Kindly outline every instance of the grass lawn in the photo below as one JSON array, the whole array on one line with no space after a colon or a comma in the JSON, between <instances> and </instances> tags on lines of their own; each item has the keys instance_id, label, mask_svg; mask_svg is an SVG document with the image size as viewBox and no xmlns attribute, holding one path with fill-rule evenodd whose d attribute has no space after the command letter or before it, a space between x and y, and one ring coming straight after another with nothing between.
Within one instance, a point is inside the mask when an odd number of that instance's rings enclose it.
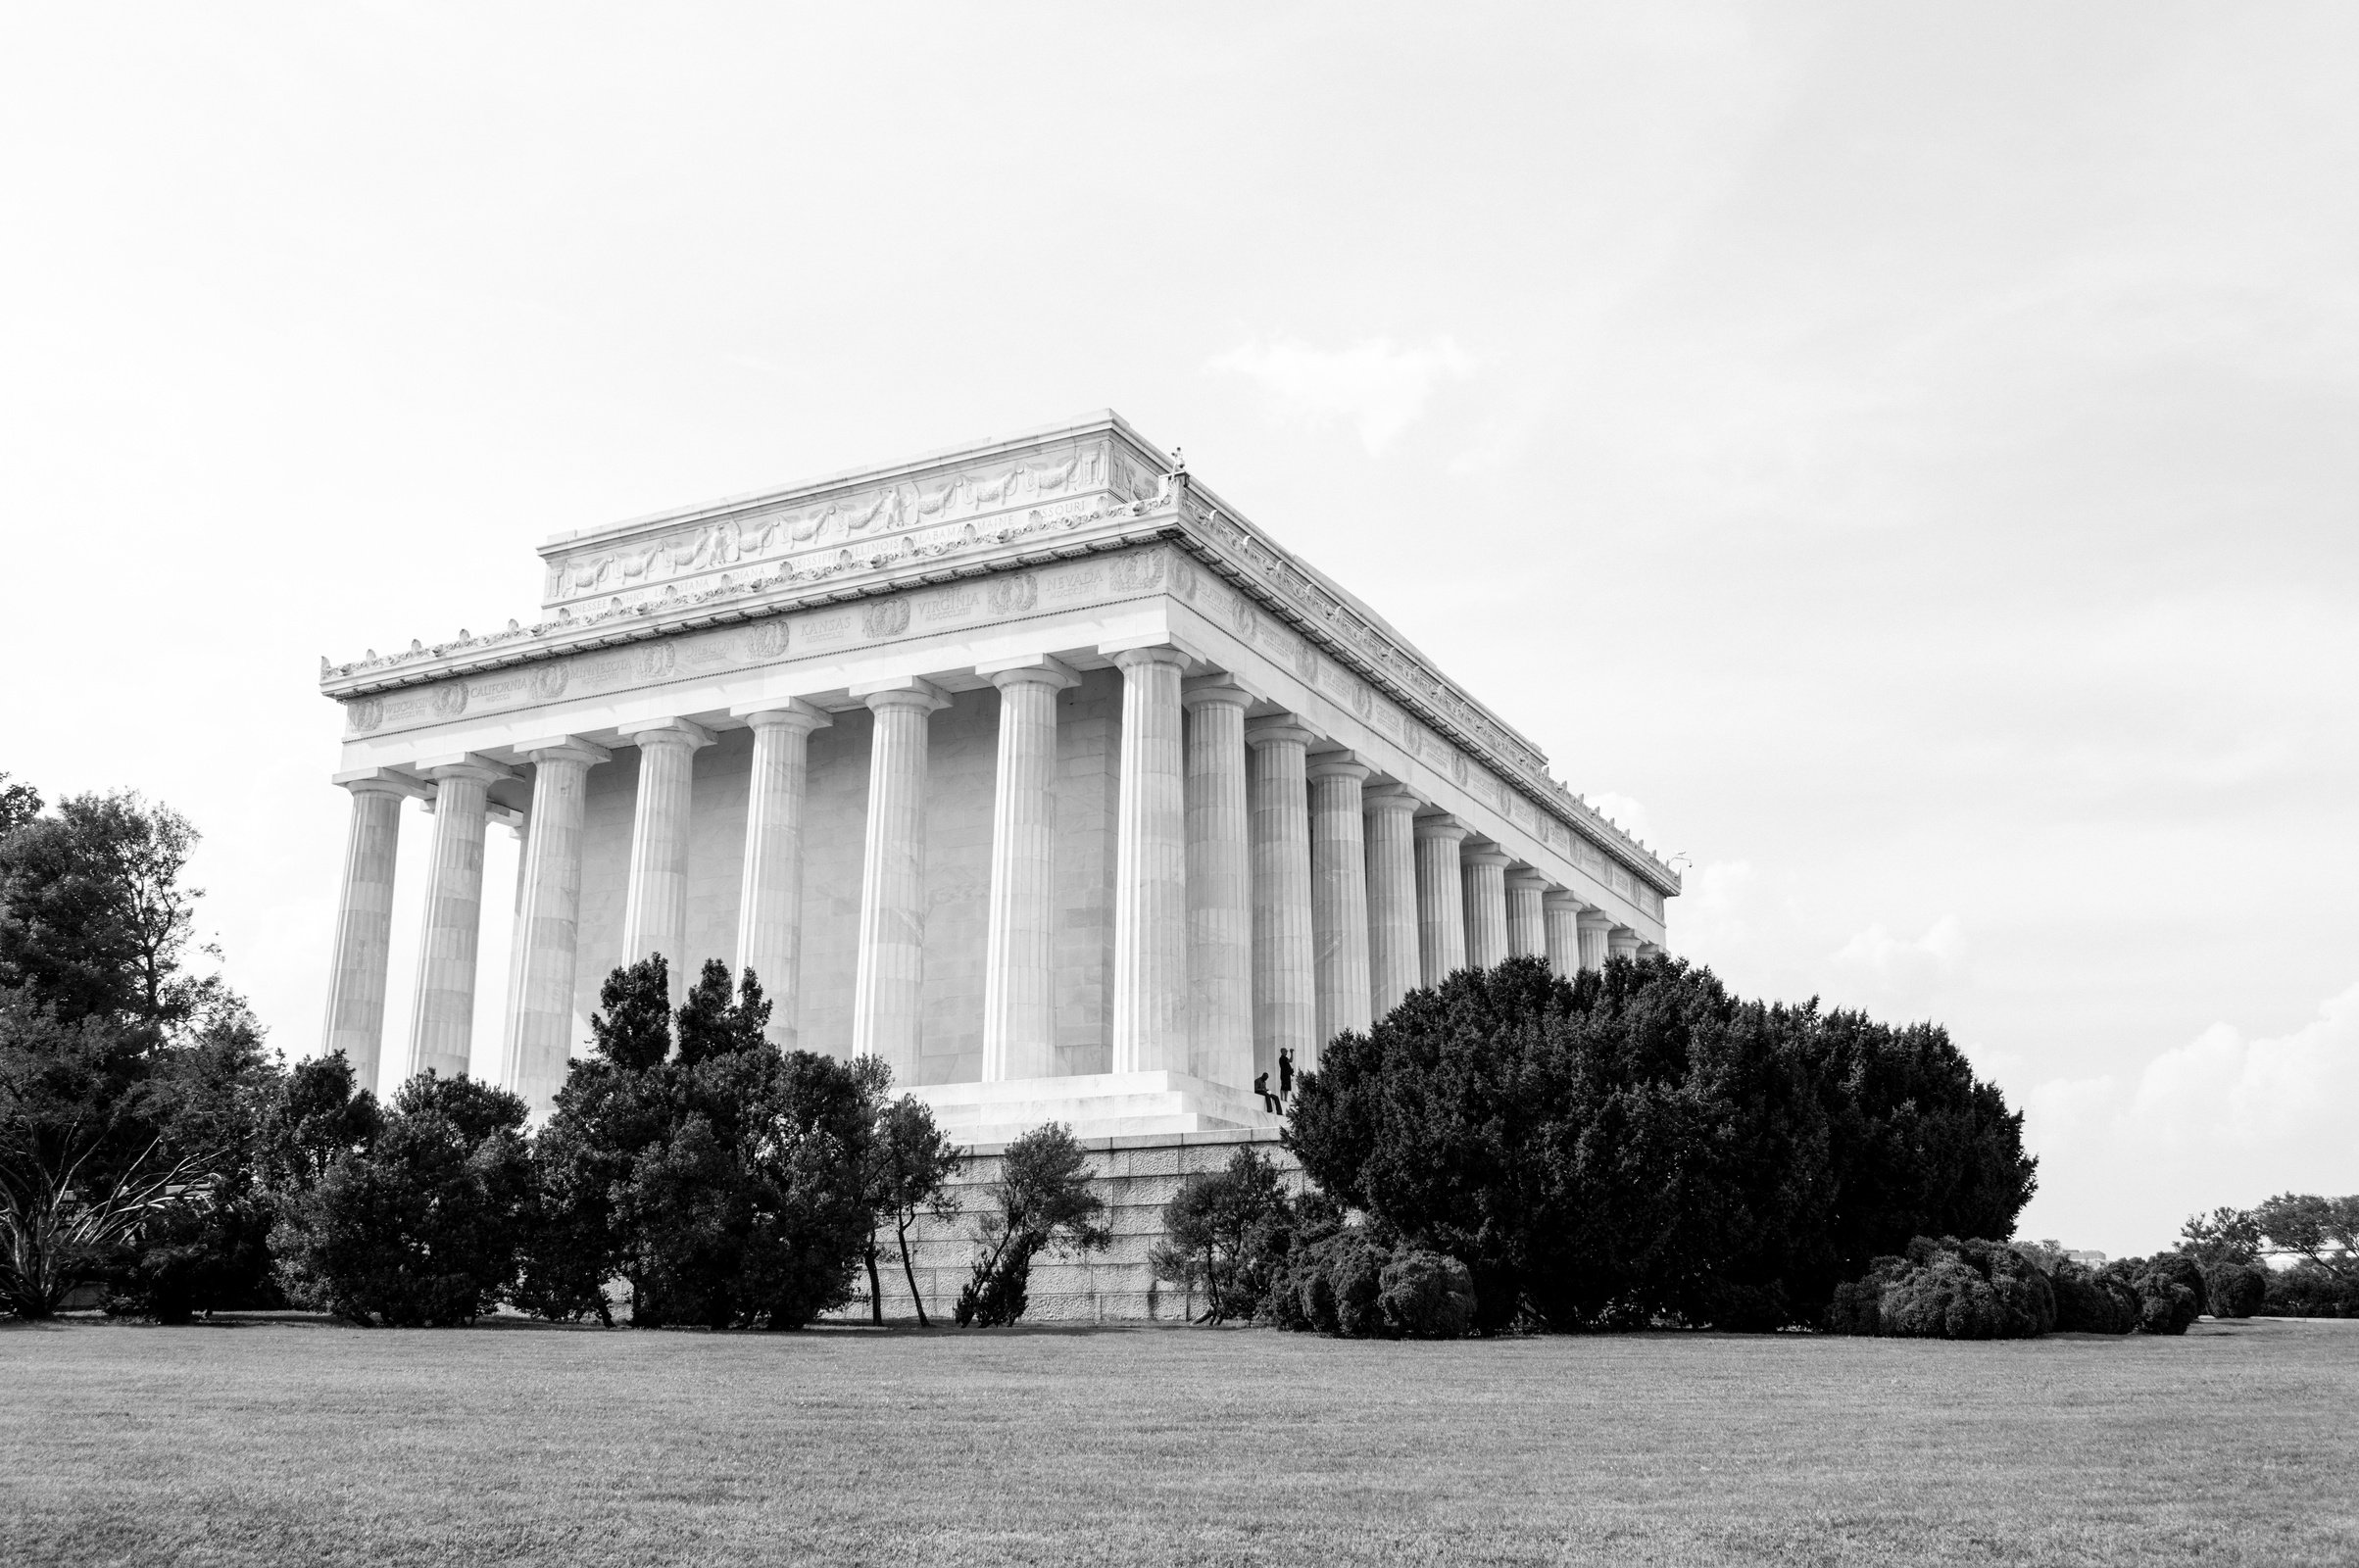
<instances>
[{"instance_id":1,"label":"grass lawn","mask_svg":"<svg viewBox=\"0 0 2359 1568\"><path fill-rule=\"evenodd\" d=\"M781 1337L501 1327L442 1332L358 1331L298 1318L174 1329L88 1323L0 1329L0 1562L476 1564L1174 1562L1191 1563L2351 1563L2359 1560L2359 1322L2202 1324L2185 1340L2065 1338L2006 1345L1660 1335L1430 1345L1357 1344L1257 1331L1124 1328L971 1333L823 1328Z\"/></svg>"}]
</instances>

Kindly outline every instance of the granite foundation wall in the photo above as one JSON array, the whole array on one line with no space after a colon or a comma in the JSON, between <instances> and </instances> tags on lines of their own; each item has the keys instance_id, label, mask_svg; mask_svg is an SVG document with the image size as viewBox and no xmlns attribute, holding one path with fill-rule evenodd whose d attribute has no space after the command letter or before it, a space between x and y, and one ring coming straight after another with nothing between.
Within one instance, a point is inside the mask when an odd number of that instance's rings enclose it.
<instances>
[{"instance_id":1,"label":"granite foundation wall","mask_svg":"<svg viewBox=\"0 0 2359 1568\"><path fill-rule=\"evenodd\" d=\"M1279 1146L1275 1130L1254 1129L1084 1140L1095 1190L1106 1204L1114 1241L1106 1251L1073 1256L1051 1254L1035 1259L1029 1278L1026 1322L1183 1321L1201 1306L1172 1285L1155 1280L1147 1257L1162 1235L1161 1208L1190 1175L1222 1170L1240 1147L1254 1146L1278 1167L1286 1184L1298 1192L1307 1185L1294 1156ZM978 1250L978 1219L988 1206L988 1188L998 1177L1004 1145L982 1145L971 1151L956 1189L963 1210L951 1221L922 1220L911 1232L911 1261L928 1315L947 1323ZM912 1319L914 1312L891 1231L881 1232L878 1267L884 1312L888 1318ZM871 1315L862 1276L862 1298L837 1316L860 1321Z\"/></svg>"}]
</instances>

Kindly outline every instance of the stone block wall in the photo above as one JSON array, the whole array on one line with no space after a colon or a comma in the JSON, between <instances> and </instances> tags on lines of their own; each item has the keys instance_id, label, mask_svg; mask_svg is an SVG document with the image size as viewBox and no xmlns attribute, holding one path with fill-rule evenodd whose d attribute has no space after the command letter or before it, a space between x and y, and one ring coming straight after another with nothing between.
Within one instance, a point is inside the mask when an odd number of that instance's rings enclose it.
<instances>
[{"instance_id":1,"label":"stone block wall","mask_svg":"<svg viewBox=\"0 0 2359 1568\"><path fill-rule=\"evenodd\" d=\"M1114 1241L1106 1251L1071 1256L1049 1254L1034 1260L1029 1282L1027 1322L1185 1321L1194 1304L1176 1287L1155 1280L1148 1253L1162 1236L1160 1210L1189 1175L1218 1171L1241 1146L1255 1146L1276 1164L1291 1187L1299 1191L1307 1185L1294 1156L1279 1147L1275 1130L1253 1129L1081 1141L1091 1166L1094 1189L1106 1203ZM911 1232L911 1259L928 1315L947 1323L978 1250L978 1218L987 1206L987 1189L998 1175L1004 1144L973 1148L956 1188L963 1209L951 1221L922 1220ZM891 1231L880 1232L879 1279L886 1317L904 1319L915 1316ZM870 1311L864 1298L837 1316L863 1321Z\"/></svg>"}]
</instances>

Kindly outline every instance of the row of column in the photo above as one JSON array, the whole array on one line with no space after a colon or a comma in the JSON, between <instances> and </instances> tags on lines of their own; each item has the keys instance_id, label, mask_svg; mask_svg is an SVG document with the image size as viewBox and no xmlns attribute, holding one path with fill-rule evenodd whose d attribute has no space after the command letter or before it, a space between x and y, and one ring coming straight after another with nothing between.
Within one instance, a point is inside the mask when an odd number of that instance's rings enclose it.
<instances>
[{"instance_id":1,"label":"row of column","mask_svg":"<svg viewBox=\"0 0 2359 1568\"><path fill-rule=\"evenodd\" d=\"M1168 1070L1242 1088L1287 1050L1305 1071L1336 1033L1366 1029L1413 988L1516 955L1541 955L1565 975L1640 948L1639 938L1458 824L1344 753L1312 753L1320 737L1290 714L1247 720L1253 697L1224 675L1184 679L1185 654L1160 645L1103 649L1122 674L1110 1040L1113 1072ZM1002 694L987 938L982 1076L991 1081L1055 1074L1055 792L1058 693L1078 677L1056 658L1036 656L977 666ZM907 1081L917 1067L923 1007L925 798L929 718L949 698L928 680L908 678L853 688L874 714L851 1052L878 1054ZM543 1107L562 1083L571 1049L587 771L610 754L575 736L518 748L536 766L519 880L507 1020L495 1080ZM831 721L816 706L790 700L735 712L755 733L735 967L754 969L773 1003L771 1034L794 1044L809 734ZM513 770L476 755L423 764L434 787L434 838L407 1071L469 1071L488 788ZM348 783L354 803L331 982L325 1047L346 1052L364 1085L373 1083L382 1030L399 805L416 781L384 771ZM641 750L623 923L625 961L660 952L672 961L675 993L685 984L689 808L694 755L713 735L677 717L623 731Z\"/></svg>"}]
</instances>

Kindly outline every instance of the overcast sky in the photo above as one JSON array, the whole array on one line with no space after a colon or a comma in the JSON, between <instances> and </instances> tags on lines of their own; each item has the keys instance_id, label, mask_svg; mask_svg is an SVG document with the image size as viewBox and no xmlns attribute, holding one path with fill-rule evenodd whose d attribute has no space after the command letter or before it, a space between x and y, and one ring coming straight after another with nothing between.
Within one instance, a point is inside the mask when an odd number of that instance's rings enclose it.
<instances>
[{"instance_id":1,"label":"overcast sky","mask_svg":"<svg viewBox=\"0 0 2359 1568\"><path fill-rule=\"evenodd\" d=\"M1690 866L1671 943L1742 991L1938 1019L2025 1110L2042 1180L2022 1231L2117 1253L2167 1245L2188 1211L2293 1189L2359 1192L2359 11L2347 6L1384 7L1027 7L12 6L0 62L1 768L56 794L131 785L197 820L206 930L286 1052L315 1050L346 804L317 661L533 618L544 536L1115 407L1275 536L1346 583L1549 754L1558 774Z\"/></svg>"}]
</instances>

